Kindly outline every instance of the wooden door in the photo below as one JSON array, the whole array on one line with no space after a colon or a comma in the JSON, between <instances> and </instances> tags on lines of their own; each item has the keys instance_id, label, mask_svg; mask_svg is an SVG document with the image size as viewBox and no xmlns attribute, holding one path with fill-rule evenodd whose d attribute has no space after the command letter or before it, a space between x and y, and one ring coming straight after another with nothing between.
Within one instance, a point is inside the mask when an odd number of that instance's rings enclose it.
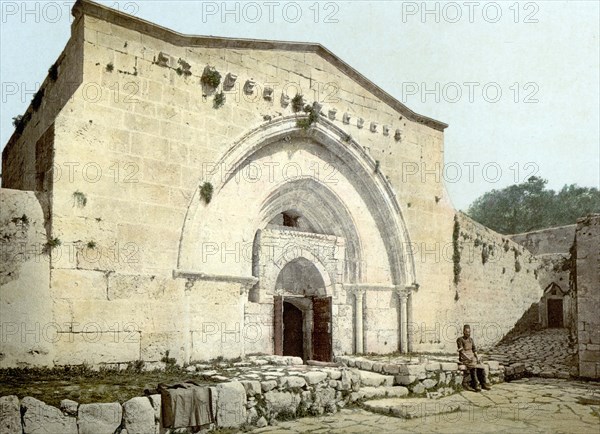
<instances>
[{"instance_id":1,"label":"wooden door","mask_svg":"<svg viewBox=\"0 0 600 434\"><path fill-rule=\"evenodd\" d=\"M274 296L274 355L283 355L283 296Z\"/></svg>"},{"instance_id":2,"label":"wooden door","mask_svg":"<svg viewBox=\"0 0 600 434\"><path fill-rule=\"evenodd\" d=\"M328 362L332 362L332 301L331 297L313 297L313 329L312 336L313 360Z\"/></svg>"}]
</instances>

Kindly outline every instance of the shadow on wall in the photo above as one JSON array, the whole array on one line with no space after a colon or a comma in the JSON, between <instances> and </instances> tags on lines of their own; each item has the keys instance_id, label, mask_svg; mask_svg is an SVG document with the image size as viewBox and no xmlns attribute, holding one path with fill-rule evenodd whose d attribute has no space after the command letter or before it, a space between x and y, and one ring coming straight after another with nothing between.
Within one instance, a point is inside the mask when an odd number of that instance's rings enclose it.
<instances>
[{"instance_id":1,"label":"shadow on wall","mask_svg":"<svg viewBox=\"0 0 600 434\"><path fill-rule=\"evenodd\" d=\"M543 328L539 320L539 302L533 303L515 324L511 330L502 338L498 344L504 344L509 343L518 337L529 332L540 330Z\"/></svg>"}]
</instances>

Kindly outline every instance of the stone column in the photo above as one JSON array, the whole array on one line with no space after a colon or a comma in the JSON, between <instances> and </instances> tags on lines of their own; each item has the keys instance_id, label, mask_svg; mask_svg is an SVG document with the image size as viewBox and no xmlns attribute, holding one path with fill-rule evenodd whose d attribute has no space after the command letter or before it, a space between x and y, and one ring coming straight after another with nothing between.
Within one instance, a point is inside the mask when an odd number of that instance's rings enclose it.
<instances>
[{"instance_id":1,"label":"stone column","mask_svg":"<svg viewBox=\"0 0 600 434\"><path fill-rule=\"evenodd\" d=\"M399 299L400 305L399 319L400 339L400 353L408 353L408 347L407 320L407 303L408 293L403 290L398 290L397 293Z\"/></svg>"},{"instance_id":2,"label":"stone column","mask_svg":"<svg viewBox=\"0 0 600 434\"><path fill-rule=\"evenodd\" d=\"M407 344L408 352L413 352L413 341L412 341L414 329L413 324L412 300L412 291L408 292L407 305Z\"/></svg>"},{"instance_id":3,"label":"stone column","mask_svg":"<svg viewBox=\"0 0 600 434\"><path fill-rule=\"evenodd\" d=\"M363 320L363 299L365 291L362 289L357 289L354 291L355 301L355 322L354 326L355 330L355 353L364 353Z\"/></svg>"}]
</instances>

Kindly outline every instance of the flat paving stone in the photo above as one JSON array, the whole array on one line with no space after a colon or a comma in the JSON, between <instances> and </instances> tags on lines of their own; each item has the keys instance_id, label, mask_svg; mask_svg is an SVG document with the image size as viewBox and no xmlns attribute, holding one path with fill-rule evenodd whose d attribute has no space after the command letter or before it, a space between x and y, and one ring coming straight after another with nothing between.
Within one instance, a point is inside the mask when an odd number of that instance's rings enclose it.
<instances>
[{"instance_id":1,"label":"flat paving stone","mask_svg":"<svg viewBox=\"0 0 600 434\"><path fill-rule=\"evenodd\" d=\"M516 381L492 386L492 390L480 393L465 392L435 400L412 398L379 400L389 413L393 414L392 408L402 406L406 409L409 404L418 406L425 402L429 402L429 411L426 404L421 417L407 419L387 414L374 413L361 408L343 409L333 415L282 422L276 426L257 429L252 432L259 433L363 433L462 433L466 432L489 433L589 433L598 434L600 423L600 384L572 381L531 378L526 381ZM445 408L450 409L452 401L460 408L452 412L436 412L435 402L443 410L443 403L449 403ZM536 402L541 398L548 398L547 393L552 393L553 402ZM562 401L557 400L553 394L560 394ZM373 407L375 401L366 401Z\"/></svg>"}]
</instances>

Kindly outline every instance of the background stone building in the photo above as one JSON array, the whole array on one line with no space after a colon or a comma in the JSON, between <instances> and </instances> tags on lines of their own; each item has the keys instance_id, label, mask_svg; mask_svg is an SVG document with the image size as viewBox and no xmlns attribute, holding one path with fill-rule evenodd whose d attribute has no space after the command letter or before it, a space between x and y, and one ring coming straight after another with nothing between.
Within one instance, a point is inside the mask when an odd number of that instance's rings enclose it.
<instances>
[{"instance_id":1,"label":"background stone building","mask_svg":"<svg viewBox=\"0 0 600 434\"><path fill-rule=\"evenodd\" d=\"M464 322L470 322L482 346L495 344L543 294L536 275L539 260L525 248L455 212L450 203L441 176L445 124L413 112L320 45L183 35L86 0L77 1L73 9L72 36L3 151L1 207L3 268L0 272L0 309L3 331L0 366L127 363L136 360L159 364L167 352L181 363L218 357L232 358L258 352L299 355L306 359L330 360L333 354L402 351L455 351L455 340Z\"/></svg>"}]
</instances>

